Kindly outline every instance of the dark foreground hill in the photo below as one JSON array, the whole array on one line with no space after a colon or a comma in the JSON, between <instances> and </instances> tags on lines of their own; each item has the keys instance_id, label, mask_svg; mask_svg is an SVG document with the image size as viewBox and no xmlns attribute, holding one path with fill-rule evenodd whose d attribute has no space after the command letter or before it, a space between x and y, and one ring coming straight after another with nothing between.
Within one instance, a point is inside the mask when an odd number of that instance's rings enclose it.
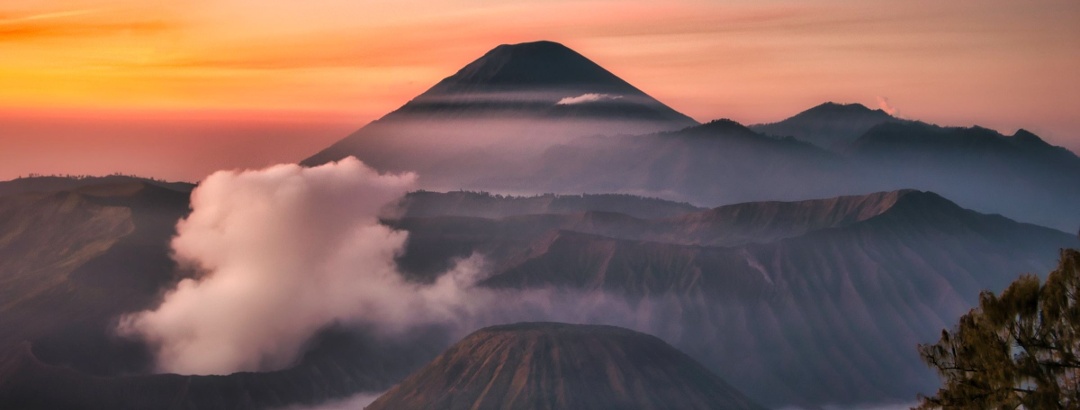
<instances>
[{"instance_id":1,"label":"dark foreground hill","mask_svg":"<svg viewBox=\"0 0 1080 410\"><path fill-rule=\"evenodd\" d=\"M451 347L429 364L404 380L368 406L369 410L398 409L505 409L528 410L581 409L761 409L719 377L684 354L656 337L618 327L553 323L520 323L481 329Z\"/></svg>"}]
</instances>

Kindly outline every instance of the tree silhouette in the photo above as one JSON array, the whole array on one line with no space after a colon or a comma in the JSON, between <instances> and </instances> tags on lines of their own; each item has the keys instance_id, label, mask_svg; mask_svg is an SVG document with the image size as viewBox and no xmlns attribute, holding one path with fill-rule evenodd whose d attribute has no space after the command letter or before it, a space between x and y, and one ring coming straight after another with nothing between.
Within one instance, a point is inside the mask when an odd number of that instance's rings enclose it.
<instances>
[{"instance_id":1,"label":"tree silhouette","mask_svg":"<svg viewBox=\"0 0 1080 410\"><path fill-rule=\"evenodd\" d=\"M1080 407L1080 360L1077 356L1080 343L1080 252L1072 249L1062 250L1059 265L1041 285L1038 276L1028 274L1019 278L998 296L987 291L980 294L978 307L963 316L953 331L944 330L938 343L918 346L922 360L935 369L943 380L943 385L933 397L920 397L919 409L1051 409Z\"/></svg>"}]
</instances>

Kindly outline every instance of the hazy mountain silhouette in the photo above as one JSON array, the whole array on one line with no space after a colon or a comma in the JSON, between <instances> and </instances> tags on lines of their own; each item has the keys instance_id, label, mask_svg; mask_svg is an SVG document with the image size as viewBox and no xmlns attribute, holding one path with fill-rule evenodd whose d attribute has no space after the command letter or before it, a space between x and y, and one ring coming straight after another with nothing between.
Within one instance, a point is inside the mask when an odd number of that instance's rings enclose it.
<instances>
[{"instance_id":1,"label":"hazy mountain silhouette","mask_svg":"<svg viewBox=\"0 0 1080 410\"><path fill-rule=\"evenodd\" d=\"M1080 210L1074 205L1080 202L1080 157L1064 148L1051 145L1026 130L1019 130L1012 136L1005 136L995 131L979 127L943 127L917 122L886 123L873 127L851 145L849 155L862 176L864 187L872 184L888 189L903 185L939 192L973 209L1004 214L1010 217L1070 231L1080 225Z\"/></svg>"},{"instance_id":2,"label":"hazy mountain silhouette","mask_svg":"<svg viewBox=\"0 0 1080 410\"><path fill-rule=\"evenodd\" d=\"M1015 219L1070 231L1080 224L1080 214L1073 205L1080 200L1080 158L1068 150L1048 144L1032 133L1022 130L1010 137L984 128L948 128L912 121L886 121L874 126L840 150L829 151L791 137L779 138L762 135L731 121L722 120L678 131L620 138L595 138L553 147L544 154L541 167L526 182L510 181L490 185L507 189L517 183L549 192L627 192L701 204L718 204L768 200L795 200L910 188L938 192L969 208L983 212L1000 213Z\"/></svg>"},{"instance_id":3,"label":"hazy mountain silhouette","mask_svg":"<svg viewBox=\"0 0 1080 410\"><path fill-rule=\"evenodd\" d=\"M718 120L677 131L627 137L598 137L550 148L544 153L541 167L522 184L551 192L628 192L702 204L720 204L764 200L792 200L848 194L852 194L848 163L841 155L792 138L776 138L764 136L732 120ZM519 182L508 181L503 187L508 187Z\"/></svg>"},{"instance_id":4,"label":"hazy mountain silhouette","mask_svg":"<svg viewBox=\"0 0 1080 410\"><path fill-rule=\"evenodd\" d=\"M719 377L684 354L656 337L618 327L553 323L519 323L482 328L451 347L433 361L391 389L366 408L371 410L390 409L595 409L761 409Z\"/></svg>"},{"instance_id":5,"label":"hazy mountain silhouette","mask_svg":"<svg viewBox=\"0 0 1080 410\"><path fill-rule=\"evenodd\" d=\"M791 136L802 141L808 142L823 148L841 150L853 142L874 126L887 122L903 122L881 110L872 110L860 104L841 104L828 102L809 109L779 122L749 126L759 133L781 137Z\"/></svg>"},{"instance_id":6,"label":"hazy mountain silhouette","mask_svg":"<svg viewBox=\"0 0 1080 410\"><path fill-rule=\"evenodd\" d=\"M354 155L381 171L417 171L422 188L443 191L465 189L517 194L607 192L641 195L709 206L763 200L796 200L911 188L938 192L969 208L1071 231L1080 225L1080 214L1071 207L1080 199L1080 159L1063 148L1052 146L1023 129L1011 138L983 128L945 128L897 118L858 104L823 103L779 122L748 127L726 119L700 125L659 102L579 54L557 43L540 42L499 46L389 114L302 162L308 166Z\"/></svg>"},{"instance_id":7,"label":"hazy mountain silhouette","mask_svg":"<svg viewBox=\"0 0 1080 410\"><path fill-rule=\"evenodd\" d=\"M694 120L666 106L574 51L558 43L542 41L498 46L391 113L367 125L333 145L302 161L304 165L317 165L352 155L383 171L418 171L425 187L437 189L472 188L477 181L496 175L515 175L529 171L522 166L530 163L543 148L579 137L598 134L631 134L677 129L696 124Z\"/></svg>"}]
</instances>

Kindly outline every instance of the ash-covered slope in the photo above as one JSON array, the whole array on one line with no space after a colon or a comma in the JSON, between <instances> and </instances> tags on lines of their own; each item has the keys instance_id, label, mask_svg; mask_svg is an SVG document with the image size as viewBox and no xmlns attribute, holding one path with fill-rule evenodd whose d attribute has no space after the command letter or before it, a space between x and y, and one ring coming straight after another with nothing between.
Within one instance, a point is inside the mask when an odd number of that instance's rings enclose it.
<instances>
[{"instance_id":1,"label":"ash-covered slope","mask_svg":"<svg viewBox=\"0 0 1080 410\"><path fill-rule=\"evenodd\" d=\"M519 323L482 329L468 336L369 405L368 410L395 409L505 409L526 410L571 409L761 409L713 373L689 357L656 337L613 326L577 325L554 323Z\"/></svg>"},{"instance_id":2,"label":"ash-covered slope","mask_svg":"<svg viewBox=\"0 0 1080 410\"><path fill-rule=\"evenodd\" d=\"M886 192L789 202L773 201L753 202L722 206L709 210L682 215L666 222L674 228L667 238L654 238L679 243L719 246L769 242L779 239L797 236L813 231L829 228L838 228L875 217L888 211L899 201L907 195L919 195L913 190L899 190Z\"/></svg>"},{"instance_id":3,"label":"ash-covered slope","mask_svg":"<svg viewBox=\"0 0 1080 410\"><path fill-rule=\"evenodd\" d=\"M177 220L186 213L189 191L185 189L176 190L132 178L110 178L99 184L70 181L74 189L49 192L41 192L48 187L27 187L24 193L0 196L0 301L0 345L40 339L70 339L70 346L99 344L105 336L104 328L113 315L143 307L153 301L160 287L173 283L173 263L168 256L168 243ZM87 356L89 367L107 366L107 355L100 354L96 357ZM63 334L52 334L59 329L66 329Z\"/></svg>"}]
</instances>

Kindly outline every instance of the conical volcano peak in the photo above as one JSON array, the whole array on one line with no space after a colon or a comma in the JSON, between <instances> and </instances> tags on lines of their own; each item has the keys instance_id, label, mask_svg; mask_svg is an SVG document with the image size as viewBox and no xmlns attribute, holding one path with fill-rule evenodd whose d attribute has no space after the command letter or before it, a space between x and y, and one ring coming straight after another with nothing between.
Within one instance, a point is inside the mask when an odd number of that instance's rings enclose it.
<instances>
[{"instance_id":1,"label":"conical volcano peak","mask_svg":"<svg viewBox=\"0 0 1080 410\"><path fill-rule=\"evenodd\" d=\"M559 43L548 41L538 41L518 44L505 44L498 46L439 83L425 94L438 94L466 92L554 89L574 89L582 91L642 94L642 92L577 52Z\"/></svg>"},{"instance_id":2,"label":"conical volcano peak","mask_svg":"<svg viewBox=\"0 0 1080 410\"><path fill-rule=\"evenodd\" d=\"M429 364L388 391L369 406L368 410L401 409L605 409L762 409L719 377L682 352L653 336L613 326L548 323L519 323L481 329L451 347Z\"/></svg>"},{"instance_id":3,"label":"conical volcano peak","mask_svg":"<svg viewBox=\"0 0 1080 410\"><path fill-rule=\"evenodd\" d=\"M549 41L499 45L452 75L444 79L385 118L491 118L495 116L506 118L561 119L645 122L648 130L675 129L698 124L694 120L668 107L577 52L561 44Z\"/></svg>"},{"instance_id":4,"label":"conical volcano peak","mask_svg":"<svg viewBox=\"0 0 1080 410\"><path fill-rule=\"evenodd\" d=\"M491 180L509 181L506 170L478 166L497 156L514 170L544 154L546 147L584 136L642 134L680 129L699 124L695 120L661 103L575 51L554 41L499 45L392 112L304 161L303 165L316 165L352 156L382 170L419 171L433 182L427 188L441 188L470 186L487 187Z\"/></svg>"}]
</instances>

